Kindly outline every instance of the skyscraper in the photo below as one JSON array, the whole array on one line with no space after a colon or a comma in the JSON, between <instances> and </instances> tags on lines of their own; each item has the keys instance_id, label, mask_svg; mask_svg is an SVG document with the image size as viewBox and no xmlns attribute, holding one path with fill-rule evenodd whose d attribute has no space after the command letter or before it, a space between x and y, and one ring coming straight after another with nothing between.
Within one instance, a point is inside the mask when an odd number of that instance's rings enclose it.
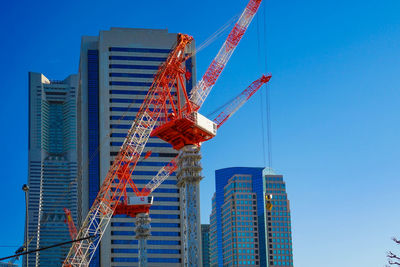
<instances>
[{"instance_id":1,"label":"skyscraper","mask_svg":"<svg viewBox=\"0 0 400 267\"><path fill-rule=\"evenodd\" d=\"M29 215L28 230L28 240L33 237L29 246L29 250L52 245L70 240L67 226L64 222L65 216L63 208L68 208L76 223L77 215L77 153L77 99L78 75L71 75L63 81L52 81L46 78L43 74L30 72L29 77L29 126L28 159L29 163L28 184L30 188L28 196ZM60 266L69 249L68 245L42 251L28 256L29 266Z\"/></svg>"},{"instance_id":2,"label":"skyscraper","mask_svg":"<svg viewBox=\"0 0 400 267\"><path fill-rule=\"evenodd\" d=\"M282 175L277 175L269 170L264 170L264 177L266 194L270 194L274 197L271 202L273 206L271 211L266 211L266 224L268 236L266 237L267 245L266 249L268 257L266 260L268 261L268 266L293 266L293 254L291 232L290 207L286 191L286 186Z\"/></svg>"},{"instance_id":3,"label":"skyscraper","mask_svg":"<svg viewBox=\"0 0 400 267\"><path fill-rule=\"evenodd\" d=\"M203 224L201 225L202 247L202 261L203 267L210 267L210 225L208 224Z\"/></svg>"},{"instance_id":4,"label":"skyscraper","mask_svg":"<svg viewBox=\"0 0 400 267\"><path fill-rule=\"evenodd\" d=\"M216 190L212 202L212 212L210 216L210 236L211 266L293 266L291 231L290 222L290 211L282 175L276 175L270 169L237 167L216 170ZM266 207L265 196L272 193L272 201L273 207L270 212Z\"/></svg>"},{"instance_id":5,"label":"skyscraper","mask_svg":"<svg viewBox=\"0 0 400 267\"><path fill-rule=\"evenodd\" d=\"M132 123L160 65L164 62L177 40L177 34L162 30L114 28L108 31L101 31L99 36L83 37L81 46L80 67L80 111L79 128L81 135L79 142L79 154L82 171L81 181L82 211L82 216L86 215L97 194L98 190ZM154 203L150 210L151 224L151 236L148 242L148 266L180 266L182 260L180 202L176 176L174 172L154 193ZM138 254L137 242L134 231L134 219L120 215L114 217L104 235L97 253L92 261L92 266L120 266L125 265L136 266ZM140 187L144 186L157 172L161 167L165 165L176 156L177 152L168 144L157 138L150 138L144 152L152 151L150 158L139 161L133 174L135 183ZM194 58L190 58L185 62L187 71L194 74L186 81L187 90L192 89L192 83L195 79L195 65ZM187 52L194 52L194 42Z\"/></svg>"}]
</instances>

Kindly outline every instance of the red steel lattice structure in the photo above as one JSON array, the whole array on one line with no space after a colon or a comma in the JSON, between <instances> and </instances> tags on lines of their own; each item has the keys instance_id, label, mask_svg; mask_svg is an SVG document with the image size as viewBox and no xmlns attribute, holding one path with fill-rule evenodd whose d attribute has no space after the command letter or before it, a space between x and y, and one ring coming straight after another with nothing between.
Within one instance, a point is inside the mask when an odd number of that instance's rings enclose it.
<instances>
[{"instance_id":1,"label":"red steel lattice structure","mask_svg":"<svg viewBox=\"0 0 400 267\"><path fill-rule=\"evenodd\" d=\"M173 97L174 92L180 91L179 87L184 87L183 78L186 71L182 66L185 59L185 48L194 38L183 34L178 34L177 45L169 55L165 63L161 65L145 98L122 146L111 167L90 210L77 235L77 239L90 236L94 238L74 243L70 250L68 255L64 262L64 266L88 266L96 250L106 228L118 205L126 202L126 188L129 184L136 196L144 195L148 192L141 192L137 187L131 178L132 173L143 151L151 132L159 119L164 120L168 115L168 111L174 103L170 101ZM137 212L141 212L143 207L132 207L132 209L138 208ZM132 215L136 210L131 210Z\"/></svg>"}]
</instances>

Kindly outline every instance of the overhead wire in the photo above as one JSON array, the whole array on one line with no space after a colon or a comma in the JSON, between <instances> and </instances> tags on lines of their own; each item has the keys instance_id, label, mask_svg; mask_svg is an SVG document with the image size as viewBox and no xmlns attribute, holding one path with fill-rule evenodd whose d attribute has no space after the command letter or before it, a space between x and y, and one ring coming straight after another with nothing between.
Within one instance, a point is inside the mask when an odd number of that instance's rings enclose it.
<instances>
[{"instance_id":1,"label":"overhead wire","mask_svg":"<svg viewBox=\"0 0 400 267\"><path fill-rule=\"evenodd\" d=\"M197 47L194 53L192 53L191 57L192 57L215 41L220 37L221 37L224 32L238 19L239 15L235 15L215 32L211 35Z\"/></svg>"},{"instance_id":2,"label":"overhead wire","mask_svg":"<svg viewBox=\"0 0 400 267\"><path fill-rule=\"evenodd\" d=\"M267 144L268 158L268 162L269 168L272 168L272 132L271 118L270 97L270 92L269 87L266 82L265 86L266 90L266 105L267 127ZM264 14L263 12L264 18L263 20L264 24L264 57L265 69L265 73L267 73L267 42L266 13L267 11L266 6L266 1L268 0L265 0L264 3Z\"/></svg>"},{"instance_id":3,"label":"overhead wire","mask_svg":"<svg viewBox=\"0 0 400 267\"><path fill-rule=\"evenodd\" d=\"M266 165L267 164L266 157L265 136L264 117L264 109L263 96L262 98L263 92L261 92L260 95L261 95L260 99L261 117L261 132L263 159L264 165ZM258 63L260 66L261 68L262 63L260 63L261 59L261 55L260 32L260 15L258 12L257 17L257 41Z\"/></svg>"}]
</instances>

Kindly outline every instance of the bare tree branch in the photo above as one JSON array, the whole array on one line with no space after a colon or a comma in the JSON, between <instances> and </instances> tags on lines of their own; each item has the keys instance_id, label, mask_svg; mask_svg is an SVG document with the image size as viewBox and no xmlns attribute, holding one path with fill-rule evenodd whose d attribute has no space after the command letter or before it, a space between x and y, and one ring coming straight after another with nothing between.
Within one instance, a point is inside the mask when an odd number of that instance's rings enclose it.
<instances>
[{"instance_id":1,"label":"bare tree branch","mask_svg":"<svg viewBox=\"0 0 400 267\"><path fill-rule=\"evenodd\" d=\"M388 258L400 260L400 257L399 257L395 254L390 251L389 251L387 255Z\"/></svg>"},{"instance_id":2,"label":"bare tree branch","mask_svg":"<svg viewBox=\"0 0 400 267\"><path fill-rule=\"evenodd\" d=\"M400 266L400 257L393 253L394 252L389 251L387 254L387 258L389 265L395 265ZM392 239L395 243L400 245L400 240L394 237L392 237Z\"/></svg>"},{"instance_id":3,"label":"bare tree branch","mask_svg":"<svg viewBox=\"0 0 400 267\"><path fill-rule=\"evenodd\" d=\"M391 265L396 265L400 266L400 263L389 260L388 259L388 263Z\"/></svg>"}]
</instances>

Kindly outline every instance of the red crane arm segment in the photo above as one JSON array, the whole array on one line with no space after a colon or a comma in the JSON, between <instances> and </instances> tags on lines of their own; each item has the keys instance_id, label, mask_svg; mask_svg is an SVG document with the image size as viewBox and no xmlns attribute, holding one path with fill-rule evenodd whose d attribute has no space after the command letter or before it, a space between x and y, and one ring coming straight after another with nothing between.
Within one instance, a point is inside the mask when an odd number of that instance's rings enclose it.
<instances>
[{"instance_id":1,"label":"red crane arm segment","mask_svg":"<svg viewBox=\"0 0 400 267\"><path fill-rule=\"evenodd\" d=\"M241 15L237 22L233 28L216 56L201 79L196 85L191 92L190 96L190 100L193 104L195 111L199 110L219 77L234 51L247 29L252 20L260 5L262 0L250 0Z\"/></svg>"},{"instance_id":2,"label":"red crane arm segment","mask_svg":"<svg viewBox=\"0 0 400 267\"><path fill-rule=\"evenodd\" d=\"M65 222L68 226L69 231L71 239L71 240L75 240L77 235L77 230L75 226L74 222L71 215L71 211L69 209L65 208L64 207L64 212L66 216L66 218Z\"/></svg>"},{"instance_id":3,"label":"red crane arm segment","mask_svg":"<svg viewBox=\"0 0 400 267\"><path fill-rule=\"evenodd\" d=\"M261 86L269 81L271 77L271 75L266 76L264 74L263 76L251 83L249 87L248 87L231 102L214 120L214 123L216 123L218 128L225 123L227 119L233 115L240 107L246 103L248 99L258 91L261 87Z\"/></svg>"}]
</instances>

